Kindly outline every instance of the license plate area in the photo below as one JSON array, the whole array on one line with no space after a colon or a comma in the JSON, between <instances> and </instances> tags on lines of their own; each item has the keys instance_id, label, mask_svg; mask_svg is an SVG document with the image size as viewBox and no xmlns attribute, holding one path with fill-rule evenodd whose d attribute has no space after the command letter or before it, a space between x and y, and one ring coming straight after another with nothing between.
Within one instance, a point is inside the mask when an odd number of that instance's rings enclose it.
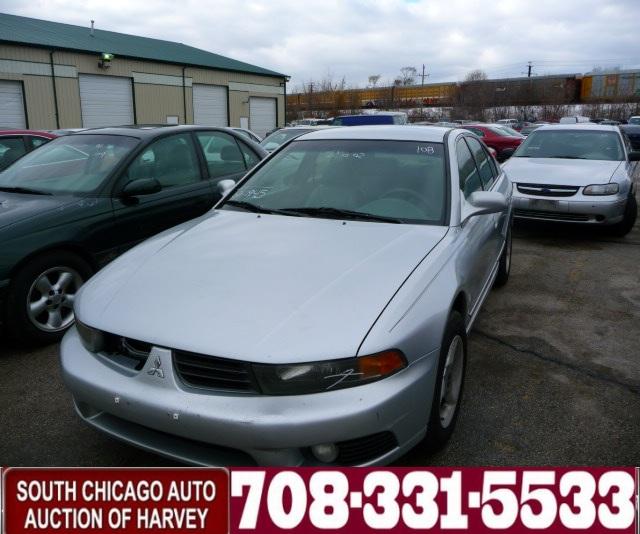
<instances>
[{"instance_id":1,"label":"license plate area","mask_svg":"<svg viewBox=\"0 0 640 534\"><path fill-rule=\"evenodd\" d=\"M564 211L563 207L558 200L540 199L529 199L529 208L534 210L545 211Z\"/></svg>"}]
</instances>

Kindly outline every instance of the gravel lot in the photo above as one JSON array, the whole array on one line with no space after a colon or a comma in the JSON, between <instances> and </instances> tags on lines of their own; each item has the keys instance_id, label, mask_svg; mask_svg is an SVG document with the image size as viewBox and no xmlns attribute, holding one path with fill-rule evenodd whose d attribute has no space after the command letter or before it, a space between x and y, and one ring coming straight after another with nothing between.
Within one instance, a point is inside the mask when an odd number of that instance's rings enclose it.
<instances>
[{"instance_id":1,"label":"gravel lot","mask_svg":"<svg viewBox=\"0 0 640 534\"><path fill-rule=\"evenodd\" d=\"M463 407L455 434L447 449L433 456L416 449L398 461L397 465L550 465L640 465L640 224L624 239L612 238L602 231L543 224L519 224L515 227L511 278L507 286L490 294L470 338L470 354ZM112 440L83 425L75 414L60 376L57 345L29 351L11 346L0 336L0 465L60 466L69 465L121 466L126 465L170 465L166 460Z\"/></svg>"}]
</instances>

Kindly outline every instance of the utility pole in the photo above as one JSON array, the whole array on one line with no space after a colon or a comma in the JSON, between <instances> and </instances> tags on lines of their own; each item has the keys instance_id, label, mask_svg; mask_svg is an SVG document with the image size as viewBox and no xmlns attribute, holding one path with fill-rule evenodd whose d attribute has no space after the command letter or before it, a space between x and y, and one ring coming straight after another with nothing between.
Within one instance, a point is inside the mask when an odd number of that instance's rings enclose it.
<instances>
[{"instance_id":1,"label":"utility pole","mask_svg":"<svg viewBox=\"0 0 640 534\"><path fill-rule=\"evenodd\" d=\"M423 63L422 68L422 80L421 85L424 86L425 70L425 66Z\"/></svg>"},{"instance_id":2,"label":"utility pole","mask_svg":"<svg viewBox=\"0 0 640 534\"><path fill-rule=\"evenodd\" d=\"M531 77L532 69L532 63L530 60L528 63L527 69L528 69L527 73L527 77L529 78Z\"/></svg>"},{"instance_id":3,"label":"utility pole","mask_svg":"<svg viewBox=\"0 0 640 534\"><path fill-rule=\"evenodd\" d=\"M309 110L311 113L312 115L313 107L313 102L312 104L313 96L313 81L310 81L309 84Z\"/></svg>"}]
</instances>

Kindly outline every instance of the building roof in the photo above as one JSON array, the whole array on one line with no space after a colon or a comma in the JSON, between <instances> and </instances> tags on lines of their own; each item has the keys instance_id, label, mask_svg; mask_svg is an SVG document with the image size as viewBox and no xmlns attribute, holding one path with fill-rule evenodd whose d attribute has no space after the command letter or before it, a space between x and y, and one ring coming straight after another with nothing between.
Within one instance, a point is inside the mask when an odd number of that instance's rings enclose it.
<instances>
[{"instance_id":1,"label":"building roof","mask_svg":"<svg viewBox=\"0 0 640 534\"><path fill-rule=\"evenodd\" d=\"M0 13L0 41L18 44L95 53L113 53L116 58L120 56L200 67L250 73L259 75L285 77L283 74L180 43L175 42L97 29L95 29L92 37L89 25L85 27Z\"/></svg>"}]
</instances>

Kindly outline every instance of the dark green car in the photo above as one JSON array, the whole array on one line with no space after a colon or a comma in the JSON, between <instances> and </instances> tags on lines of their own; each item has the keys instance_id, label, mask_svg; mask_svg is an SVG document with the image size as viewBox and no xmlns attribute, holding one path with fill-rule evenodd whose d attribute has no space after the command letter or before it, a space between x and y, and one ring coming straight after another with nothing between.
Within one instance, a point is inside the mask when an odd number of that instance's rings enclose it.
<instances>
[{"instance_id":1,"label":"dark green car","mask_svg":"<svg viewBox=\"0 0 640 534\"><path fill-rule=\"evenodd\" d=\"M0 174L0 310L6 333L14 339L42 342L56 341L73 322L73 299L80 286L99 268L129 248L148 237L206 212L220 199L217 182L226 179L238 179L268 154L261 147L229 129L192 126L130 127L94 129L59 138L20 159Z\"/></svg>"}]
</instances>

